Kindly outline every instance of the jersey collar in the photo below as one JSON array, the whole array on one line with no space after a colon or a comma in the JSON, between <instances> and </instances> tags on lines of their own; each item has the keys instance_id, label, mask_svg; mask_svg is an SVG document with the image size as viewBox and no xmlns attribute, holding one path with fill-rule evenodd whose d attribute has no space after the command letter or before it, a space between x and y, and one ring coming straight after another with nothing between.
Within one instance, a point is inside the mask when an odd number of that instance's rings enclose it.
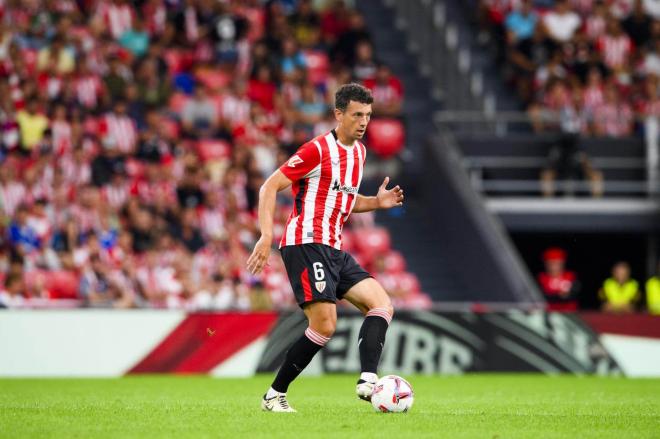
<instances>
[{"instance_id":1,"label":"jersey collar","mask_svg":"<svg viewBox=\"0 0 660 439\"><path fill-rule=\"evenodd\" d=\"M341 143L338 139L338 137L335 129L332 129L331 132L335 141L336 144L341 147L349 151L352 151L355 145L356 141L355 140L352 146L348 146Z\"/></svg>"}]
</instances>

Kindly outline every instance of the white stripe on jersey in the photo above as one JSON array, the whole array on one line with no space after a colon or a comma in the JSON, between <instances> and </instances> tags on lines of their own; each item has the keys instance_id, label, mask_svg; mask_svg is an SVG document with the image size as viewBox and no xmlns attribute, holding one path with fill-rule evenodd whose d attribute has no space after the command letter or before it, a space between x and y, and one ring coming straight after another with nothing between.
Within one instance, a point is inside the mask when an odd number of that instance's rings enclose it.
<instances>
[{"instance_id":1,"label":"white stripe on jersey","mask_svg":"<svg viewBox=\"0 0 660 439\"><path fill-rule=\"evenodd\" d=\"M341 194L341 200L340 211L338 214L335 226L335 242L334 247L339 250L341 249L341 230L342 218L347 210L348 194L342 191ZM352 187L352 176L354 164L354 149L343 148L346 149L346 169L342 183L348 187ZM359 145L354 142L353 148L359 148ZM336 146L344 148L342 147L344 146L338 145Z\"/></svg>"},{"instance_id":2,"label":"white stripe on jersey","mask_svg":"<svg viewBox=\"0 0 660 439\"><path fill-rule=\"evenodd\" d=\"M316 198L320 181L320 177L313 177L311 178L307 178L307 187L303 203L302 235L301 239L302 243L313 242L313 224Z\"/></svg>"},{"instance_id":3,"label":"white stripe on jersey","mask_svg":"<svg viewBox=\"0 0 660 439\"><path fill-rule=\"evenodd\" d=\"M357 147L358 159L359 163L358 170L358 174L357 187L360 187L361 182L363 174L363 168L362 164L364 163L362 145L358 143L356 147ZM352 211L356 203L358 194L354 196L351 205L347 213L348 215Z\"/></svg>"},{"instance_id":4,"label":"white stripe on jersey","mask_svg":"<svg viewBox=\"0 0 660 439\"><path fill-rule=\"evenodd\" d=\"M323 244L330 245L330 225L329 220L332 214L339 191L332 191L331 189L334 182L340 178L340 163L338 147L335 142L334 137L331 132L325 137L330 155L330 159L332 174L328 192L326 199L322 223L322 240Z\"/></svg>"}]
</instances>

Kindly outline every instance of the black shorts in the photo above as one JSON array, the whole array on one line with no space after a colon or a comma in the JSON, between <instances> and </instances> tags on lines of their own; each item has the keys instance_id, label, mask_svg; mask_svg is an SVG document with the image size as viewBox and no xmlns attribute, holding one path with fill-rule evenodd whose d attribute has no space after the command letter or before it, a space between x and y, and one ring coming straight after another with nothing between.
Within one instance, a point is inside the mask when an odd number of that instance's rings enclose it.
<instances>
[{"instance_id":1,"label":"black shorts","mask_svg":"<svg viewBox=\"0 0 660 439\"><path fill-rule=\"evenodd\" d=\"M359 282L372 276L358 264L350 254L323 244L312 243L299 245L285 246L280 249L286 270L298 304L302 307L308 303L316 301L327 301L335 303L337 300L341 300L348 290Z\"/></svg>"}]
</instances>

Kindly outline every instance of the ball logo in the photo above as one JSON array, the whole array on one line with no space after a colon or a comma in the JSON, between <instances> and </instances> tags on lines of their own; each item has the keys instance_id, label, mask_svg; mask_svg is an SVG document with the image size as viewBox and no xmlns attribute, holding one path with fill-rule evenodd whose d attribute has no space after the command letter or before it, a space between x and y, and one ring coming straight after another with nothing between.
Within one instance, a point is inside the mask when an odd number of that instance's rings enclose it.
<instances>
[{"instance_id":1,"label":"ball logo","mask_svg":"<svg viewBox=\"0 0 660 439\"><path fill-rule=\"evenodd\" d=\"M303 163L303 160L297 155L295 155L291 157L288 162L288 166L293 168L297 165Z\"/></svg>"}]
</instances>

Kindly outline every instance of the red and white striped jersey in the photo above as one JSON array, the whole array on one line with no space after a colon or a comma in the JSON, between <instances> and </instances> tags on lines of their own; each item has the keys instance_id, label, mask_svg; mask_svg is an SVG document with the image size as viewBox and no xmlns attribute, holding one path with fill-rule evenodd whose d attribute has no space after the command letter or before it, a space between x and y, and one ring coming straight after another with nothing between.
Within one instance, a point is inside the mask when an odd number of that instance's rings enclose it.
<instances>
[{"instance_id":1,"label":"red and white striped jersey","mask_svg":"<svg viewBox=\"0 0 660 439\"><path fill-rule=\"evenodd\" d=\"M612 69L616 69L626 65L631 54L634 48L632 40L627 35L623 34L616 36L607 34L600 37L597 42L596 47L602 54L605 65Z\"/></svg>"},{"instance_id":2,"label":"red and white striped jersey","mask_svg":"<svg viewBox=\"0 0 660 439\"><path fill-rule=\"evenodd\" d=\"M304 145L285 163L278 169L291 180L294 200L293 210L289 217L280 243L280 247L310 243L324 244L341 250L341 234L343 225L349 216L356 202L359 188L363 174L363 168L366 157L366 147L361 143L356 141L352 146L348 147L339 143L334 130L317 137Z\"/></svg>"}]
</instances>

